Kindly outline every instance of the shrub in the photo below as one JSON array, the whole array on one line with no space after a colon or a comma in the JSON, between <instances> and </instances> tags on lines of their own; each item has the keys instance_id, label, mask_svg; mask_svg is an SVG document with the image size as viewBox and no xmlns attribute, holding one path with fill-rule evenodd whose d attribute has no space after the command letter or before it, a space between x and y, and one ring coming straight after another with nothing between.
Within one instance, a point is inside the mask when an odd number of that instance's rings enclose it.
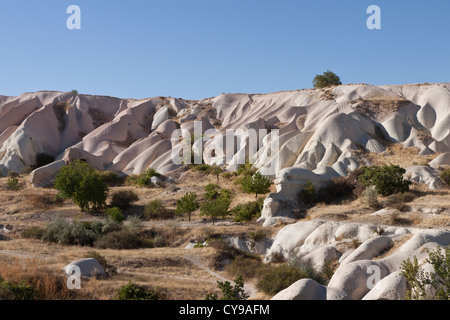
<instances>
[{"instance_id":1,"label":"shrub","mask_svg":"<svg viewBox=\"0 0 450 320\"><path fill-rule=\"evenodd\" d=\"M21 234L22 238L31 239L42 239L43 236L45 231L45 228L34 226L28 228L23 230Z\"/></svg>"},{"instance_id":2,"label":"shrub","mask_svg":"<svg viewBox=\"0 0 450 320\"><path fill-rule=\"evenodd\" d=\"M356 187L353 181L350 180L343 177L333 178L324 186L319 189L315 201L318 202L323 202L327 204L338 203L345 199L349 199L354 197L354 191Z\"/></svg>"},{"instance_id":3,"label":"shrub","mask_svg":"<svg viewBox=\"0 0 450 320\"><path fill-rule=\"evenodd\" d=\"M116 172L105 170L107 171L99 171L98 169L97 173L100 177L102 181L106 183L108 186L112 186L119 185L123 183L123 179L119 177L118 173Z\"/></svg>"},{"instance_id":4,"label":"shrub","mask_svg":"<svg viewBox=\"0 0 450 320\"><path fill-rule=\"evenodd\" d=\"M438 246L434 251L430 252L426 262L432 265L434 272L428 272L419 267L417 259L414 255L412 262L409 258L403 261L401 267L401 275L407 279L408 286L406 299L411 300L426 300L430 299L445 300L449 300L450 294L450 246L443 248Z\"/></svg>"},{"instance_id":5,"label":"shrub","mask_svg":"<svg viewBox=\"0 0 450 320\"><path fill-rule=\"evenodd\" d=\"M376 190L372 187L366 187L365 191L362 194L361 201L368 206L375 209L379 208L378 196Z\"/></svg>"},{"instance_id":6,"label":"shrub","mask_svg":"<svg viewBox=\"0 0 450 320\"><path fill-rule=\"evenodd\" d=\"M383 196L388 196L400 192L405 192L409 190L410 181L404 180L403 175L406 171L406 170L396 165L384 165L381 167L377 166L365 167L363 169L363 173L359 176L358 180L367 187L374 186L377 193Z\"/></svg>"},{"instance_id":7,"label":"shrub","mask_svg":"<svg viewBox=\"0 0 450 320\"><path fill-rule=\"evenodd\" d=\"M191 213L198 209L199 208L199 204L196 199L197 199L197 195L195 193L191 192L186 194L181 198L181 199L177 201L177 206L175 212L177 215L188 214L189 220L190 222L191 217Z\"/></svg>"},{"instance_id":8,"label":"shrub","mask_svg":"<svg viewBox=\"0 0 450 320\"><path fill-rule=\"evenodd\" d=\"M259 217L263 208L264 199L262 198L257 199L259 200L254 201L244 204L240 204L231 210L231 213L235 215L234 221L237 222L244 222L253 220L255 218Z\"/></svg>"},{"instance_id":9,"label":"shrub","mask_svg":"<svg viewBox=\"0 0 450 320\"><path fill-rule=\"evenodd\" d=\"M316 189L313 183L309 180L308 180L304 188L300 191L299 196L299 202L305 204L310 205L313 203L314 203L316 196Z\"/></svg>"},{"instance_id":10,"label":"shrub","mask_svg":"<svg viewBox=\"0 0 450 320\"><path fill-rule=\"evenodd\" d=\"M36 162L34 167L33 167L34 169L42 167L55 161L55 157L52 156L44 153L40 153L36 155Z\"/></svg>"},{"instance_id":11,"label":"shrub","mask_svg":"<svg viewBox=\"0 0 450 320\"><path fill-rule=\"evenodd\" d=\"M57 244L91 246L94 242L102 233L102 229L103 225L99 222L95 223L91 223L74 221L70 223L63 218L57 217L50 223L46 227L42 235L41 239L45 241L59 243Z\"/></svg>"},{"instance_id":12,"label":"shrub","mask_svg":"<svg viewBox=\"0 0 450 320\"><path fill-rule=\"evenodd\" d=\"M272 269L272 270L263 275L257 284L257 288L265 293L269 295L274 295L284 289L288 287L292 284L301 279L308 278L318 281L319 283L323 283L323 279L318 274L312 267L305 265L297 266L289 264L284 264Z\"/></svg>"},{"instance_id":13,"label":"shrub","mask_svg":"<svg viewBox=\"0 0 450 320\"><path fill-rule=\"evenodd\" d=\"M175 213L171 210L167 209L163 204L161 200L157 199L154 200L145 205L143 214L144 218L148 220L153 219L172 219L175 217Z\"/></svg>"},{"instance_id":14,"label":"shrub","mask_svg":"<svg viewBox=\"0 0 450 320\"><path fill-rule=\"evenodd\" d=\"M124 285L118 289L113 299L122 300L159 300L160 296L158 292L153 291L149 291L142 287L130 281L127 285Z\"/></svg>"},{"instance_id":15,"label":"shrub","mask_svg":"<svg viewBox=\"0 0 450 320\"><path fill-rule=\"evenodd\" d=\"M14 171L9 171L7 175L8 178L12 177L11 178L15 177L13 178L17 178L21 175L20 174Z\"/></svg>"},{"instance_id":16,"label":"shrub","mask_svg":"<svg viewBox=\"0 0 450 320\"><path fill-rule=\"evenodd\" d=\"M123 230L114 231L110 232L96 240L94 244L95 248L106 249L114 249L118 250L131 249L137 249L147 247L146 243L143 240L139 235L132 231L127 229L121 229Z\"/></svg>"},{"instance_id":17,"label":"shrub","mask_svg":"<svg viewBox=\"0 0 450 320\"><path fill-rule=\"evenodd\" d=\"M128 189L124 190L120 190L116 191L112 194L111 201L110 205L113 207L117 207L123 210L125 210L129 208L131 204L139 200L139 198L137 194L132 190Z\"/></svg>"},{"instance_id":18,"label":"shrub","mask_svg":"<svg viewBox=\"0 0 450 320\"><path fill-rule=\"evenodd\" d=\"M98 174L95 169L85 162L78 160L61 168L55 177L54 188L59 191L59 196L63 198L71 198L80 208L82 212L90 212L93 210L97 210L104 206L107 197L108 187Z\"/></svg>"},{"instance_id":19,"label":"shrub","mask_svg":"<svg viewBox=\"0 0 450 320\"><path fill-rule=\"evenodd\" d=\"M152 168L148 168L146 171L137 176L137 177L135 181L136 184L142 187L150 187L152 186L151 179L153 177L159 177L161 176L156 170Z\"/></svg>"},{"instance_id":20,"label":"shrub","mask_svg":"<svg viewBox=\"0 0 450 320\"><path fill-rule=\"evenodd\" d=\"M221 282L217 281L218 288L222 291L222 296L221 300L246 300L249 296L245 292L244 287L244 283L243 279L241 275L240 275L234 280L235 284L233 287L229 281ZM218 296L215 294L210 294L206 296L206 300L218 300Z\"/></svg>"},{"instance_id":21,"label":"shrub","mask_svg":"<svg viewBox=\"0 0 450 320\"><path fill-rule=\"evenodd\" d=\"M450 168L445 168L447 169L444 169L440 175L440 179L448 186L450 186Z\"/></svg>"},{"instance_id":22,"label":"shrub","mask_svg":"<svg viewBox=\"0 0 450 320\"><path fill-rule=\"evenodd\" d=\"M256 170L252 168L254 166L247 161L245 162L247 163L239 165L238 169L236 173L239 177L240 175L247 176L253 176L256 172Z\"/></svg>"},{"instance_id":23,"label":"shrub","mask_svg":"<svg viewBox=\"0 0 450 320\"><path fill-rule=\"evenodd\" d=\"M260 173L258 172L257 172L251 176L250 175L246 175L239 180L240 183L244 192L249 193L255 193L255 199L257 199L259 194L265 194L271 191L270 190L271 181Z\"/></svg>"},{"instance_id":24,"label":"shrub","mask_svg":"<svg viewBox=\"0 0 450 320\"><path fill-rule=\"evenodd\" d=\"M242 275L245 279L259 278L266 273L272 268L271 266L263 263L258 257L254 256L242 255L238 255L228 264L225 267L226 272L231 275L234 276Z\"/></svg>"},{"instance_id":25,"label":"shrub","mask_svg":"<svg viewBox=\"0 0 450 320\"><path fill-rule=\"evenodd\" d=\"M7 182L7 188L10 190L16 191L20 190L21 186L20 186L18 178L13 176L9 176Z\"/></svg>"},{"instance_id":26,"label":"shrub","mask_svg":"<svg viewBox=\"0 0 450 320\"><path fill-rule=\"evenodd\" d=\"M48 209L54 206L56 206L62 204L64 200L60 198L53 194L45 193L41 193L43 194L31 194L27 197L26 201L32 206L36 208L43 209Z\"/></svg>"},{"instance_id":27,"label":"shrub","mask_svg":"<svg viewBox=\"0 0 450 320\"><path fill-rule=\"evenodd\" d=\"M112 208L107 208L105 212L106 216L107 216L119 224L125 221L126 217L122 214L122 210L120 208L114 207L110 207Z\"/></svg>"},{"instance_id":28,"label":"shrub","mask_svg":"<svg viewBox=\"0 0 450 320\"><path fill-rule=\"evenodd\" d=\"M331 86L336 85L340 85L342 84L339 77L334 73L328 70L321 75L316 75L314 79L313 80L313 84L314 88L322 88Z\"/></svg>"},{"instance_id":29,"label":"shrub","mask_svg":"<svg viewBox=\"0 0 450 320\"><path fill-rule=\"evenodd\" d=\"M25 282L21 282L14 284L4 280L0 276L0 300L35 300L36 291L34 287L29 285Z\"/></svg>"},{"instance_id":30,"label":"shrub","mask_svg":"<svg viewBox=\"0 0 450 320\"><path fill-rule=\"evenodd\" d=\"M215 200L222 196L229 198L231 198L231 193L232 192L227 189L221 188L219 185L215 184L208 184L205 188L205 198L209 200Z\"/></svg>"},{"instance_id":31,"label":"shrub","mask_svg":"<svg viewBox=\"0 0 450 320\"><path fill-rule=\"evenodd\" d=\"M211 218L212 220L213 225L214 225L215 219L225 217L229 213L228 211L231 201L228 196L224 196L223 195L218 198L213 200L208 201L200 206L200 215L203 216L207 216Z\"/></svg>"}]
</instances>

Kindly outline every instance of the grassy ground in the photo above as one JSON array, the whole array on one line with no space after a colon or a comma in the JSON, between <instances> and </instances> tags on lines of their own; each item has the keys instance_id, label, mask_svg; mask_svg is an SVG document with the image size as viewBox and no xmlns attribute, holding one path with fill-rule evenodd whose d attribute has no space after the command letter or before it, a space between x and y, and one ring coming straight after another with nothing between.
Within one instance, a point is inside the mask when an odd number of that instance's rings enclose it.
<instances>
[{"instance_id":1,"label":"grassy ground","mask_svg":"<svg viewBox=\"0 0 450 320\"><path fill-rule=\"evenodd\" d=\"M44 299L112 299L117 289L130 281L158 291L167 299L204 299L207 293L217 290L217 281L234 280L233 275L226 271L212 267L218 258L219 251L212 247L184 249L189 242L202 241L212 237L222 238L229 236L244 237L253 232L261 232L262 227L255 222L235 223L231 217L218 221L213 226L210 220L200 216L198 209L192 216L189 222L186 216L170 220L146 221L142 226L148 230L156 228L167 236L169 244L164 247L128 250L94 249L116 268L119 273L105 279L83 280L81 291L68 291L62 282L64 278L61 268L72 261L84 258L92 248L88 247L60 245L21 237L21 232L31 226L44 226L58 216L76 220L93 220L99 217L84 214L69 200L58 202L52 200L57 190L31 187L28 182L28 176L19 176L20 191L7 190L7 178L0 178L0 225L10 230L5 241L0 241L0 274L6 279L17 280L33 278L33 282L43 287ZM413 184L411 188L413 199L406 203L402 211L393 209L386 215L373 215L375 209L370 208L359 199L331 205L318 204L307 210L305 219L322 219L365 222L378 224L414 226L420 228L450 228L450 190L431 191L422 185ZM204 200L204 187L210 183L217 183L216 177L193 170L187 170L179 179L180 183L161 188L140 188L133 186L115 186L110 188L110 194L121 189L133 189L140 198L125 214L132 215L141 213L145 204L159 198L167 208L174 209L177 201L187 192L197 192L200 201ZM414 164L423 160L408 155L412 150L392 149L392 157L373 155L373 162L381 165L383 160L399 165ZM232 191L234 195L231 207L254 200L254 195L242 193L234 178L219 177L219 185ZM252 292L251 299L267 299L271 297L255 290L256 279L245 279ZM263 230L268 237L272 237L284 226L280 224ZM379 197L380 207L389 208L389 199Z\"/></svg>"}]
</instances>

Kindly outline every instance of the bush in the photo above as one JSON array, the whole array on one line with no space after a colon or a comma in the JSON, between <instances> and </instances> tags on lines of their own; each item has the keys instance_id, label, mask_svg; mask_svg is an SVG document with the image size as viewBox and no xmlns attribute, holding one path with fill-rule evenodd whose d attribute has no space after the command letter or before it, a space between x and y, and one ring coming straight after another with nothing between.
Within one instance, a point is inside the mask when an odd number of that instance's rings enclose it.
<instances>
[{"instance_id":1,"label":"bush","mask_svg":"<svg viewBox=\"0 0 450 320\"><path fill-rule=\"evenodd\" d=\"M271 181L260 173L258 172L257 172L251 176L250 175L246 175L239 180L239 182L241 185L244 192L249 193L255 193L255 198L257 199L259 194L265 194L271 191L270 190Z\"/></svg>"},{"instance_id":2,"label":"bush","mask_svg":"<svg viewBox=\"0 0 450 320\"><path fill-rule=\"evenodd\" d=\"M242 275L246 279L259 278L273 268L268 265L263 263L260 258L246 255L238 255L227 265L225 267L226 272L233 276Z\"/></svg>"},{"instance_id":3,"label":"bush","mask_svg":"<svg viewBox=\"0 0 450 320\"><path fill-rule=\"evenodd\" d=\"M73 221L71 223L62 218L58 217L48 224L43 233L41 239L45 241L68 245L76 245L89 246L93 245L94 241L102 235L103 224L100 222L83 222Z\"/></svg>"},{"instance_id":4,"label":"bush","mask_svg":"<svg viewBox=\"0 0 450 320\"><path fill-rule=\"evenodd\" d=\"M342 84L339 77L334 73L328 70L321 75L316 75L314 79L313 80L313 84L314 88L322 88L336 85L340 85Z\"/></svg>"},{"instance_id":5,"label":"bush","mask_svg":"<svg viewBox=\"0 0 450 320\"><path fill-rule=\"evenodd\" d=\"M94 244L95 248L106 249L114 249L119 250L134 249L138 249L148 247L139 234L130 230L126 229L115 231L110 232L96 240Z\"/></svg>"},{"instance_id":6,"label":"bush","mask_svg":"<svg viewBox=\"0 0 450 320\"><path fill-rule=\"evenodd\" d=\"M355 183L350 180L343 177L333 178L324 186L319 189L315 201L318 202L323 202L327 204L343 202L341 201L345 199L350 199L354 197L354 191L356 187Z\"/></svg>"},{"instance_id":7,"label":"bush","mask_svg":"<svg viewBox=\"0 0 450 320\"><path fill-rule=\"evenodd\" d=\"M231 210L231 213L235 215L234 221L237 222L244 222L253 220L254 218L258 218L261 214L261 212L263 208L264 199L262 198L257 199L259 200L254 201L244 204L240 204Z\"/></svg>"},{"instance_id":8,"label":"bush","mask_svg":"<svg viewBox=\"0 0 450 320\"><path fill-rule=\"evenodd\" d=\"M362 192L362 196L361 201L365 204L371 208L375 209L379 208L380 205L378 201L378 196L376 190L372 187L367 187L363 193Z\"/></svg>"},{"instance_id":9,"label":"bush","mask_svg":"<svg viewBox=\"0 0 450 320\"><path fill-rule=\"evenodd\" d=\"M450 246L443 248L438 246L434 251L430 252L426 262L432 265L434 272L428 272L419 267L417 259L414 255L412 262L409 258L403 261L401 267L401 275L407 279L408 286L406 299L411 300L426 300L430 299L437 300L449 300L450 294Z\"/></svg>"},{"instance_id":10,"label":"bush","mask_svg":"<svg viewBox=\"0 0 450 320\"><path fill-rule=\"evenodd\" d=\"M131 181L135 184L136 184L141 187L152 187L153 185L151 182L151 178L157 176L155 177L160 177L161 175L156 170L152 168L148 168L147 170L136 177Z\"/></svg>"},{"instance_id":11,"label":"bush","mask_svg":"<svg viewBox=\"0 0 450 320\"><path fill-rule=\"evenodd\" d=\"M9 176L7 182L7 188L10 190L16 191L20 190L21 186L20 186L18 178L14 176Z\"/></svg>"},{"instance_id":12,"label":"bush","mask_svg":"<svg viewBox=\"0 0 450 320\"><path fill-rule=\"evenodd\" d=\"M35 300L36 291L34 287L29 285L24 282L20 282L16 284L3 280L0 276L0 300Z\"/></svg>"},{"instance_id":13,"label":"bush","mask_svg":"<svg viewBox=\"0 0 450 320\"><path fill-rule=\"evenodd\" d=\"M410 186L411 182L407 180L404 180L403 176L406 170L396 165L384 165L381 167L377 166L365 167L363 169L363 173L357 178L361 183L367 187L374 186L377 193L383 196L388 196L400 192L404 192L408 191Z\"/></svg>"},{"instance_id":14,"label":"bush","mask_svg":"<svg viewBox=\"0 0 450 320\"><path fill-rule=\"evenodd\" d=\"M300 203L309 205L313 204L316 198L316 189L314 185L311 181L308 180L304 188L300 191L299 196L299 201Z\"/></svg>"},{"instance_id":15,"label":"bush","mask_svg":"<svg viewBox=\"0 0 450 320\"><path fill-rule=\"evenodd\" d=\"M161 200L157 199L154 200L145 205L144 210L143 217L148 220L153 219L171 219L175 218L175 213L171 210L167 209L163 204Z\"/></svg>"},{"instance_id":16,"label":"bush","mask_svg":"<svg viewBox=\"0 0 450 320\"><path fill-rule=\"evenodd\" d=\"M233 287L229 281L221 282L217 280L218 288L222 291L222 296L221 300L246 300L249 296L245 293L244 286L244 282L242 276L239 275L235 280L235 284ZM206 300L218 300L218 296L215 293L206 295Z\"/></svg>"},{"instance_id":17,"label":"bush","mask_svg":"<svg viewBox=\"0 0 450 320\"><path fill-rule=\"evenodd\" d=\"M274 295L288 287L297 281L301 279L308 278L318 281L319 283L323 283L323 279L318 274L312 267L304 265L300 266L296 266L288 264L286 264L277 267L268 272L261 277L257 284L257 288L265 293L269 295Z\"/></svg>"},{"instance_id":18,"label":"bush","mask_svg":"<svg viewBox=\"0 0 450 320\"><path fill-rule=\"evenodd\" d=\"M48 209L54 206L60 205L62 204L64 200L60 198L53 194L45 193L41 194L31 194L26 198L27 203L35 208L44 209Z\"/></svg>"},{"instance_id":19,"label":"bush","mask_svg":"<svg viewBox=\"0 0 450 320\"><path fill-rule=\"evenodd\" d=\"M113 193L111 199L111 203L109 204L113 207L117 207L123 210L125 210L129 208L131 204L139 200L139 198L137 194L132 190L128 189L124 190L119 190Z\"/></svg>"},{"instance_id":20,"label":"bush","mask_svg":"<svg viewBox=\"0 0 450 320\"><path fill-rule=\"evenodd\" d=\"M195 193L191 192L186 194L181 198L181 199L177 201L177 206L175 212L177 215L188 214L189 220L190 222L191 217L191 213L198 209L199 208L199 204L196 199L197 199L197 195Z\"/></svg>"},{"instance_id":21,"label":"bush","mask_svg":"<svg viewBox=\"0 0 450 320\"><path fill-rule=\"evenodd\" d=\"M450 186L450 168L445 168L447 169L444 169L440 175L440 179L448 186Z\"/></svg>"},{"instance_id":22,"label":"bush","mask_svg":"<svg viewBox=\"0 0 450 320\"><path fill-rule=\"evenodd\" d=\"M34 169L42 167L55 161L55 157L52 156L44 153L40 153L36 155L36 161L35 166L33 166Z\"/></svg>"},{"instance_id":23,"label":"bush","mask_svg":"<svg viewBox=\"0 0 450 320\"><path fill-rule=\"evenodd\" d=\"M126 217L122 214L122 210L119 208L116 207L106 208L105 215L108 217L119 224L125 221Z\"/></svg>"},{"instance_id":24,"label":"bush","mask_svg":"<svg viewBox=\"0 0 450 320\"><path fill-rule=\"evenodd\" d=\"M23 230L21 234L21 237L27 239L42 239L43 236L45 231L45 228L34 226L28 228Z\"/></svg>"},{"instance_id":25,"label":"bush","mask_svg":"<svg viewBox=\"0 0 450 320\"><path fill-rule=\"evenodd\" d=\"M215 200L222 196L229 198L231 198L232 194L230 190L223 188L216 184L208 184L205 188L205 198L209 200Z\"/></svg>"},{"instance_id":26,"label":"bush","mask_svg":"<svg viewBox=\"0 0 450 320\"><path fill-rule=\"evenodd\" d=\"M61 168L55 177L54 188L59 191L59 196L63 198L71 198L80 208L82 212L89 212L102 208L105 204L108 192L108 186L101 178L94 168L85 162L78 160Z\"/></svg>"},{"instance_id":27,"label":"bush","mask_svg":"<svg viewBox=\"0 0 450 320\"><path fill-rule=\"evenodd\" d=\"M153 291L149 291L142 287L134 283L130 282L126 285L124 285L118 289L113 299L122 300L159 300L160 296L157 292Z\"/></svg>"},{"instance_id":28,"label":"bush","mask_svg":"<svg viewBox=\"0 0 450 320\"><path fill-rule=\"evenodd\" d=\"M102 180L104 182L109 186L113 186L122 184L123 183L123 179L119 177L118 173L116 172L105 170L107 171L97 171L98 174Z\"/></svg>"}]
</instances>

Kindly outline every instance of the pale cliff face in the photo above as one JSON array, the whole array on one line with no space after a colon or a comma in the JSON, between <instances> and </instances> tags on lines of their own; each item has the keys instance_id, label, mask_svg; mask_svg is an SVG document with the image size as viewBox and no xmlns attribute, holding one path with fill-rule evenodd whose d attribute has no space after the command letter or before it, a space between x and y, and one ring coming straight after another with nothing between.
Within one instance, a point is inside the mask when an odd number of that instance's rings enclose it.
<instances>
[{"instance_id":1,"label":"pale cliff face","mask_svg":"<svg viewBox=\"0 0 450 320\"><path fill-rule=\"evenodd\" d=\"M186 129L193 133L193 122L201 121L200 135L194 139L204 138L195 144L204 152L203 160L208 163L216 163L233 170L241 159L250 159L260 168L271 168L272 177L281 170L290 167L303 168L326 176L343 175L361 165L353 152L361 148L374 152L384 152L386 141L402 143L406 147L418 147L421 154L450 151L450 83L443 84L376 86L362 84L346 85L324 89L313 89L263 94L226 94L200 101L191 101L161 97L137 100L98 96L76 95L72 93L50 92L26 93L18 97L0 97L0 167L5 175L8 170L20 171L34 164L37 153L46 153L58 159L81 157L99 168L124 172L128 174L141 172L150 166L163 173L171 172L181 166L173 161L173 150L177 150L178 141L170 136L183 124L182 129ZM230 147L226 142L228 136L234 137L235 145ZM256 132L256 148L252 148L252 132ZM220 130L212 134L204 131L213 128ZM235 130L226 136L226 130ZM230 157L225 157L227 147ZM219 131L224 135L218 139Z\"/></svg>"}]
</instances>

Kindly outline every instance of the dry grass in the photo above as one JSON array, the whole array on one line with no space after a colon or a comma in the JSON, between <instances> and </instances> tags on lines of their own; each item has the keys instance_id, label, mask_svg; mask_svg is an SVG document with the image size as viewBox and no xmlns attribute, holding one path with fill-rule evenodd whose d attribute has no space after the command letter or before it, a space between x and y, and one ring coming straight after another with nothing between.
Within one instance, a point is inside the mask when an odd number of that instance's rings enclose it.
<instances>
[{"instance_id":1,"label":"dry grass","mask_svg":"<svg viewBox=\"0 0 450 320\"><path fill-rule=\"evenodd\" d=\"M75 292L62 290L60 286L62 279L61 268L72 261L84 258L90 247L66 246L29 239L21 239L20 232L29 226L43 226L58 215L73 219L95 219L96 217L81 215L79 209L70 200L60 204L51 202L56 191L51 189L31 188L27 182L28 176L22 176L18 178L24 187L18 191L5 190L6 178L0 178L0 224L9 224L14 228L7 236L10 240L0 242L0 272L5 278L13 280L28 279L38 286L43 298L54 299L96 299L105 300L112 299L117 289L130 281L160 291L166 299L189 299L203 300L206 294L217 290L217 280L233 278L224 271L214 270L215 275L206 269L218 259L216 250L210 247L187 250L183 248L190 242L230 236L247 237L253 232L258 232L262 227L255 223L233 223L229 217L213 225L210 221L200 216L198 211L193 214L189 223L186 216L168 221L145 221L142 227L147 230L157 230L166 236L167 247L133 250L94 249L100 254L105 257L109 264L117 268L118 274L105 279L82 280L82 290ZM450 227L450 218L446 211L450 206L450 190L431 191L420 185L413 184L413 190L418 196L407 205L412 209L397 216L401 224L417 227ZM176 201L188 192L196 192L199 196L199 200L203 199L204 187L210 183L217 183L216 177L192 170L183 173L180 183L174 186L163 188L110 187L110 194L123 188L131 188L139 195L139 200L125 214L139 214L146 203L159 198L169 209L175 209ZM324 219L373 223L381 225L392 223L390 216L379 217L369 215L374 211L355 199L339 205L318 204L307 211L307 219ZM253 201L254 195L242 193L239 186L234 184L235 178L220 178L219 185L234 192L232 207L238 204ZM285 224L279 224L272 228L266 229L268 237L273 237ZM432 214L418 209L427 207L438 208L440 213ZM394 150L393 154L397 155L400 161L399 151L407 159L409 150ZM258 293L252 299L268 299L264 294ZM198 263L192 262L193 256Z\"/></svg>"},{"instance_id":2,"label":"dry grass","mask_svg":"<svg viewBox=\"0 0 450 320\"><path fill-rule=\"evenodd\" d=\"M397 165L404 168L412 166L427 165L431 161L436 158L440 154L424 155L419 155L419 149L415 147L408 148L401 145L397 143L398 144L393 144L387 147L386 151L381 153L375 153L371 152L366 154L365 156L369 162L373 165L391 165L389 164Z\"/></svg>"}]
</instances>

